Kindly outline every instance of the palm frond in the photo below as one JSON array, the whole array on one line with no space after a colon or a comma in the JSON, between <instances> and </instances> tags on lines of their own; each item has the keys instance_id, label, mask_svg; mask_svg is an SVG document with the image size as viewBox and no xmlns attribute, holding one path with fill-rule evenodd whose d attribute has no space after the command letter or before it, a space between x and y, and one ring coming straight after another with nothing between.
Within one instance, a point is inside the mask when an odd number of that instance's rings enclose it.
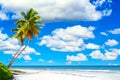
<instances>
[{"instance_id":1,"label":"palm frond","mask_svg":"<svg viewBox=\"0 0 120 80\"><path fill-rule=\"evenodd\" d=\"M25 20L19 20L15 22L15 23L19 28L23 25L25 24Z\"/></svg>"},{"instance_id":2,"label":"palm frond","mask_svg":"<svg viewBox=\"0 0 120 80\"><path fill-rule=\"evenodd\" d=\"M36 10L32 9L30 15L30 17L36 16L38 13Z\"/></svg>"},{"instance_id":3,"label":"palm frond","mask_svg":"<svg viewBox=\"0 0 120 80\"><path fill-rule=\"evenodd\" d=\"M43 19L39 16L33 16L35 17L31 17L30 20L33 21L41 21Z\"/></svg>"},{"instance_id":4,"label":"palm frond","mask_svg":"<svg viewBox=\"0 0 120 80\"><path fill-rule=\"evenodd\" d=\"M11 37L13 38L17 38L20 43L23 44L24 43L24 39L27 38L29 40L30 40L34 37L32 36L36 36L37 37L40 31L40 29L36 26L41 25L39 26L44 26L43 22L41 22L42 18L39 16L37 11L31 8L31 9L28 10L27 13L23 12L21 12L21 15L25 18L23 19L17 20L15 24L19 27L16 28L11 30L16 32L16 34Z\"/></svg>"},{"instance_id":5,"label":"palm frond","mask_svg":"<svg viewBox=\"0 0 120 80\"><path fill-rule=\"evenodd\" d=\"M39 31L40 33L40 29L38 27L34 26L33 27L32 25L31 30L34 36L35 35L37 38Z\"/></svg>"},{"instance_id":6,"label":"palm frond","mask_svg":"<svg viewBox=\"0 0 120 80\"><path fill-rule=\"evenodd\" d=\"M26 12L21 12L21 14L26 20L27 17L25 13Z\"/></svg>"},{"instance_id":7,"label":"palm frond","mask_svg":"<svg viewBox=\"0 0 120 80\"><path fill-rule=\"evenodd\" d=\"M34 22L34 24L44 26L44 23L39 21L38 22Z\"/></svg>"},{"instance_id":8,"label":"palm frond","mask_svg":"<svg viewBox=\"0 0 120 80\"><path fill-rule=\"evenodd\" d=\"M15 28L10 31L15 32L16 32L20 29L17 28Z\"/></svg>"},{"instance_id":9,"label":"palm frond","mask_svg":"<svg viewBox=\"0 0 120 80\"><path fill-rule=\"evenodd\" d=\"M27 36L26 34L26 39L27 37L29 41L30 40L33 38L33 34L31 30L29 30Z\"/></svg>"}]
</instances>

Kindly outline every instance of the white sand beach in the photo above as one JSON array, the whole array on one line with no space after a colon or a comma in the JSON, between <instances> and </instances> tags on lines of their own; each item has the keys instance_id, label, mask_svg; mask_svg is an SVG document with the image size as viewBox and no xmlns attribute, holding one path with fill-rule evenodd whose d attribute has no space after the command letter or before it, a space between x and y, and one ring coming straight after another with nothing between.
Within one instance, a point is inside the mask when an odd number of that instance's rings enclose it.
<instances>
[{"instance_id":1,"label":"white sand beach","mask_svg":"<svg viewBox=\"0 0 120 80\"><path fill-rule=\"evenodd\" d=\"M80 71L76 70L72 71L73 70L26 70L24 69L22 70L28 72L25 74L15 75L14 78L15 76L15 80L120 80L120 76L118 75L120 75L120 71L114 72L105 70L103 71L98 71L100 70L96 71L92 71L86 70L87 71L81 70L83 71L78 70Z\"/></svg>"}]
</instances>

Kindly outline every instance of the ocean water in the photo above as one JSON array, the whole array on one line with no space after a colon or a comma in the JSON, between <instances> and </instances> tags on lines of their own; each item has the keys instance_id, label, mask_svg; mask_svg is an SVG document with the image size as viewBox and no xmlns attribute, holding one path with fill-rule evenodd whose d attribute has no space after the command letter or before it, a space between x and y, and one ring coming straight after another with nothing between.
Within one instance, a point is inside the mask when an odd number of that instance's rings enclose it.
<instances>
[{"instance_id":1,"label":"ocean water","mask_svg":"<svg viewBox=\"0 0 120 80\"><path fill-rule=\"evenodd\" d=\"M90 80L96 78L95 80L120 80L120 66L13 66L12 68L31 70L37 70L39 72L48 72L58 74L62 74L69 75L77 77L82 77L87 78L84 80Z\"/></svg>"},{"instance_id":2,"label":"ocean water","mask_svg":"<svg viewBox=\"0 0 120 80\"><path fill-rule=\"evenodd\" d=\"M72 69L85 70L109 70L120 71L120 66L12 66L12 68L16 68L27 69Z\"/></svg>"}]
</instances>

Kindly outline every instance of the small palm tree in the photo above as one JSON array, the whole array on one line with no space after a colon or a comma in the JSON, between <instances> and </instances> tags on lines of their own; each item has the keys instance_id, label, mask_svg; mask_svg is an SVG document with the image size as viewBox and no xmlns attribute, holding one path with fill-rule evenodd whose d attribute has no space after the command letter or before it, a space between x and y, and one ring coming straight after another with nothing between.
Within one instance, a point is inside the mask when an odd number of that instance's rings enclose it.
<instances>
[{"instance_id":1,"label":"small palm tree","mask_svg":"<svg viewBox=\"0 0 120 80\"><path fill-rule=\"evenodd\" d=\"M30 41L31 39L32 41L33 36L36 36L37 37L40 31L40 28L39 30L38 25L42 26L45 25L41 22L42 18L39 16L38 15L37 11L31 8L27 13L23 12L21 14L23 17L23 19L21 19L17 21L16 20L16 25L19 27L11 30L16 32L16 34L11 37L13 38L17 38L18 40L21 44L21 46L18 50L14 55L9 64L8 67L9 68L19 56L26 48L28 45ZM26 46L24 46L24 40L26 37L27 41Z\"/></svg>"}]
</instances>

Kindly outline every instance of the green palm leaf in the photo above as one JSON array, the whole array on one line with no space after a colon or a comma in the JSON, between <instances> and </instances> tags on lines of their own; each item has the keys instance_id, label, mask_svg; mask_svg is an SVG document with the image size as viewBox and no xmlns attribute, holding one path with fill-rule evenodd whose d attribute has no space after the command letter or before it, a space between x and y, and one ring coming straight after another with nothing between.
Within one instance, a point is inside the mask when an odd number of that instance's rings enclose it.
<instances>
[{"instance_id":1,"label":"green palm leaf","mask_svg":"<svg viewBox=\"0 0 120 80\"><path fill-rule=\"evenodd\" d=\"M9 68L19 56L25 49L26 48L27 48L28 45L30 40L32 40L32 39L35 35L37 37L40 31L40 28L39 30L38 25L42 25L40 26L45 25L41 22L42 18L38 15L37 11L31 8L32 9L29 9L27 13L23 12L21 14L23 17L23 19L17 20L15 24L17 25L17 28L11 30L17 33L13 35L12 38L17 38L18 40L21 44L21 46L23 46L24 42L24 39L27 38L28 40L28 42L27 42L25 47L23 48L22 47L16 52L14 56L11 60L8 66ZM22 51L21 49L22 48Z\"/></svg>"},{"instance_id":2,"label":"green palm leaf","mask_svg":"<svg viewBox=\"0 0 120 80\"><path fill-rule=\"evenodd\" d=\"M17 33L14 35L13 34L13 38L18 38L18 41L23 44L24 38L28 38L26 39L30 40L34 37L32 36L36 36L37 37L40 31L39 27L38 29L38 25L44 26L42 25L44 25L42 21L41 23L42 18L39 16L37 11L31 8L31 9L28 10L27 13L23 12L21 14L23 17L23 19L17 20L15 24L19 27L11 30Z\"/></svg>"}]
</instances>

